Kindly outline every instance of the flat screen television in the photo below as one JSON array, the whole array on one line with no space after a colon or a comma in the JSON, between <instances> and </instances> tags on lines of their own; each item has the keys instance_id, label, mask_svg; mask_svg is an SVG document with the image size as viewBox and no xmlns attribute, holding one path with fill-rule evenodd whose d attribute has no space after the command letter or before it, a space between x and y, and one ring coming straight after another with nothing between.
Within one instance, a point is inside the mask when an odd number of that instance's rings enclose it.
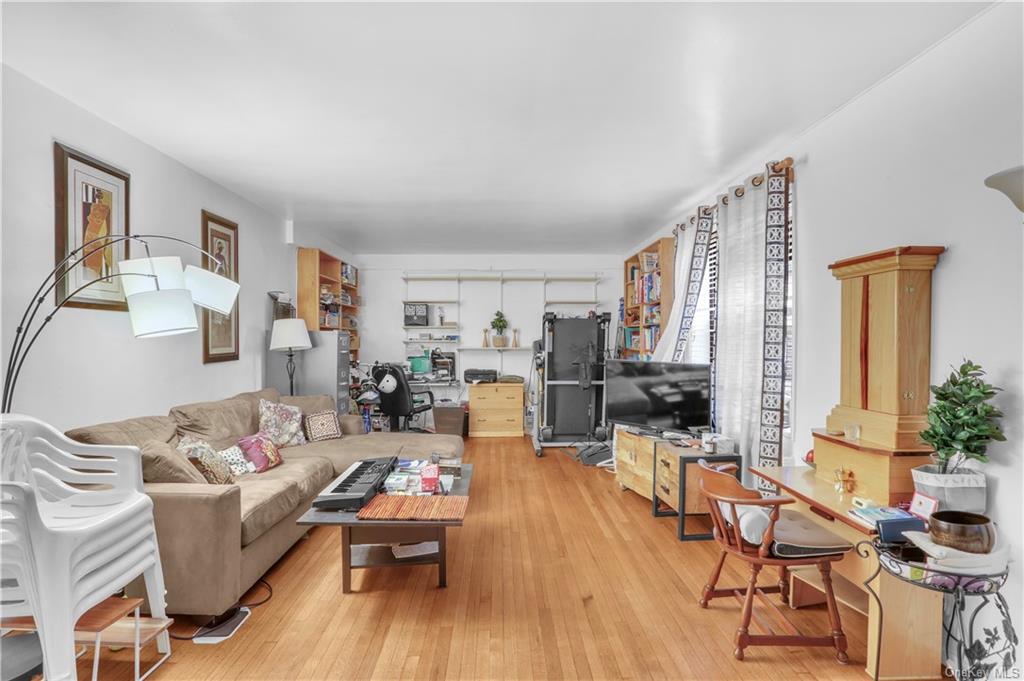
<instances>
[{"instance_id":1,"label":"flat screen television","mask_svg":"<svg viewBox=\"0 0 1024 681\"><path fill-rule=\"evenodd\" d=\"M657 430L690 430L711 425L710 388L711 384L710 365L618 360L608 359L606 363L606 388L607 392L606 417L608 422Z\"/></svg>"}]
</instances>

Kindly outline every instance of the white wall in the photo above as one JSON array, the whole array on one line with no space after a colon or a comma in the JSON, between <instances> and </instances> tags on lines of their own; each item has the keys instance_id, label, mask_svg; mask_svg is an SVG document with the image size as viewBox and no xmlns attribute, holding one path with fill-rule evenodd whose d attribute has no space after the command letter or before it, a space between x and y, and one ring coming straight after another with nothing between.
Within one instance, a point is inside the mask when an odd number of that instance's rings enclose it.
<instances>
[{"instance_id":1,"label":"white wall","mask_svg":"<svg viewBox=\"0 0 1024 681\"><path fill-rule=\"evenodd\" d=\"M294 290L295 249L284 245L284 222L6 66L3 79L2 332L5 362L20 313L42 278L54 265L54 177L52 144L56 140L127 171L131 177L130 227L133 233L159 233L199 242L201 209L206 209L239 223L240 321L240 360L203 365L201 334L142 340L133 338L127 313L66 308L59 312L36 344L25 363L14 404L15 411L34 415L63 428L141 415L164 414L175 404L222 397L262 386L262 355L270 314L269 289ZM197 252L154 241L155 254L180 254L186 262L197 262Z\"/></svg>"},{"instance_id":2,"label":"white wall","mask_svg":"<svg viewBox=\"0 0 1024 681\"><path fill-rule=\"evenodd\" d=\"M453 282L410 282L407 289L402 277L405 270L459 270L467 274L481 270L531 271L555 274L598 273L602 278L598 286L599 312L611 312L614 323L618 314L618 299L622 294L622 258L618 255L365 255L361 256L361 293L363 300L361 319L361 361L404 361L407 353L402 340L409 337L403 329L402 300L427 298L454 299L460 294L461 304L456 308L445 306L448 319L459 319L463 345L480 346L484 331L499 306L501 286L496 282L461 282L461 295ZM502 308L512 328L519 328L521 345L525 346L540 337L544 309L542 282L505 282ZM530 370L529 353L507 353L463 352L458 360L463 363L458 368L460 377L464 368L499 368L499 361L503 362L503 372L527 377ZM560 282L549 284L548 298L559 297L569 299L588 298L593 295L593 284ZM582 305L551 310L579 313L587 311ZM457 397L457 393L449 391L437 397ZM609 342L614 343L614 326L609 332Z\"/></svg>"},{"instance_id":3,"label":"white wall","mask_svg":"<svg viewBox=\"0 0 1024 681\"><path fill-rule=\"evenodd\" d=\"M839 286L827 271L828 263L844 257L898 245L943 245L948 248L933 275L932 382L937 384L965 355L985 366L992 381L1006 390L997 400L1004 413L1007 442L989 447L990 514L1014 544L1014 561L1008 595L1019 631L1024 624L1021 611L1024 538L1020 489L1024 480L1024 409L1022 369L1022 262L1024 258L1021 215L1006 197L984 186L987 175L1022 163L1022 98L1022 5L1014 3L997 6L796 139L760 154L762 160L790 155L796 159L796 336L795 451L801 454L811 447L810 429L821 426L839 394ZM736 168L736 181L757 170L754 162ZM714 199L711 195L694 197L693 206Z\"/></svg>"}]
</instances>

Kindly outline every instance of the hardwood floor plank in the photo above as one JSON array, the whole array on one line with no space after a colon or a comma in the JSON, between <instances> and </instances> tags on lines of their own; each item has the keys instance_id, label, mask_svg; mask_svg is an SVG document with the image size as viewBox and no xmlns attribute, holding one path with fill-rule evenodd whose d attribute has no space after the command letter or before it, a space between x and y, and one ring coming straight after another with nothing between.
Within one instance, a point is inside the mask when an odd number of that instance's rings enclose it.
<instances>
[{"instance_id":1,"label":"hardwood floor plank","mask_svg":"<svg viewBox=\"0 0 1024 681\"><path fill-rule=\"evenodd\" d=\"M866 619L843 607L841 612L850 647L851 664L840 666L829 649L749 647L744 663L733 659L733 640L741 611L733 598L722 597L701 610L697 600L719 551L713 542L678 542L675 517L652 518L649 501L619 488L608 471L584 467L554 449L537 459L527 439L467 439L465 459L476 466L466 526L449 530L448 589L438 589L436 567L422 566L353 572L353 594L341 594L340 539L337 528L313 528L265 575L275 592L271 601L254 609L249 620L232 639L212 647L174 640L172 658L152 676L155 681L386 679L536 680L559 679L826 679L839 681L864 679ZM785 616L806 633L828 631L828 617L823 605L786 612ZM101 676L116 681L131 679L131 651L103 652ZM746 585L746 566L726 560L720 581L722 587ZM759 598L755 603L755 622L777 626L779 617ZM181 620L172 629L182 636L196 628ZM243 600L261 600L266 591L257 585ZM773 585L778 576L767 569L759 583ZM81 660L79 674L88 678L90 655ZM156 653L147 650L143 659L153 661Z\"/></svg>"}]
</instances>

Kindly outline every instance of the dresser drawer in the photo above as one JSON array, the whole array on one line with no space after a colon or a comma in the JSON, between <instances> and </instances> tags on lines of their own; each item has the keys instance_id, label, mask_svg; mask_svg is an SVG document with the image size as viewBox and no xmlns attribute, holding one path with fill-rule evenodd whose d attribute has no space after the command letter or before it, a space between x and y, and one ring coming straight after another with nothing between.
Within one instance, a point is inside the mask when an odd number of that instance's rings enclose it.
<instances>
[{"instance_id":1,"label":"dresser drawer","mask_svg":"<svg viewBox=\"0 0 1024 681\"><path fill-rule=\"evenodd\" d=\"M514 409L521 410L523 403L523 384L476 384L470 386L469 397L470 411L478 410L505 410Z\"/></svg>"},{"instance_id":2,"label":"dresser drawer","mask_svg":"<svg viewBox=\"0 0 1024 681\"><path fill-rule=\"evenodd\" d=\"M678 489L679 475L678 470L679 456L672 453L660 451L660 447L656 452L654 490L657 498L674 510L678 510Z\"/></svg>"},{"instance_id":3,"label":"dresser drawer","mask_svg":"<svg viewBox=\"0 0 1024 681\"><path fill-rule=\"evenodd\" d=\"M521 410L506 410L491 409L474 412L471 407L469 418L469 431L471 437L487 436L496 437L514 437L523 435L523 419Z\"/></svg>"}]
</instances>

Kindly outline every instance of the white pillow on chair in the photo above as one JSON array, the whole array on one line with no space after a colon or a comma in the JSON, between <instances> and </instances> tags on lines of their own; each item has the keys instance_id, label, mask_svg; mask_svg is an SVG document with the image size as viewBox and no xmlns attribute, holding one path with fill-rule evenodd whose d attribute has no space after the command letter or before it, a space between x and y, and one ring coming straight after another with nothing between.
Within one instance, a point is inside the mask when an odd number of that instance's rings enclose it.
<instances>
[{"instance_id":1,"label":"white pillow on chair","mask_svg":"<svg viewBox=\"0 0 1024 681\"><path fill-rule=\"evenodd\" d=\"M753 545L760 545L770 523L770 514L765 508L757 506L736 504L735 507L741 536L744 540ZM730 504L719 502L719 507L723 516L728 523L732 524L732 513Z\"/></svg>"}]
</instances>

